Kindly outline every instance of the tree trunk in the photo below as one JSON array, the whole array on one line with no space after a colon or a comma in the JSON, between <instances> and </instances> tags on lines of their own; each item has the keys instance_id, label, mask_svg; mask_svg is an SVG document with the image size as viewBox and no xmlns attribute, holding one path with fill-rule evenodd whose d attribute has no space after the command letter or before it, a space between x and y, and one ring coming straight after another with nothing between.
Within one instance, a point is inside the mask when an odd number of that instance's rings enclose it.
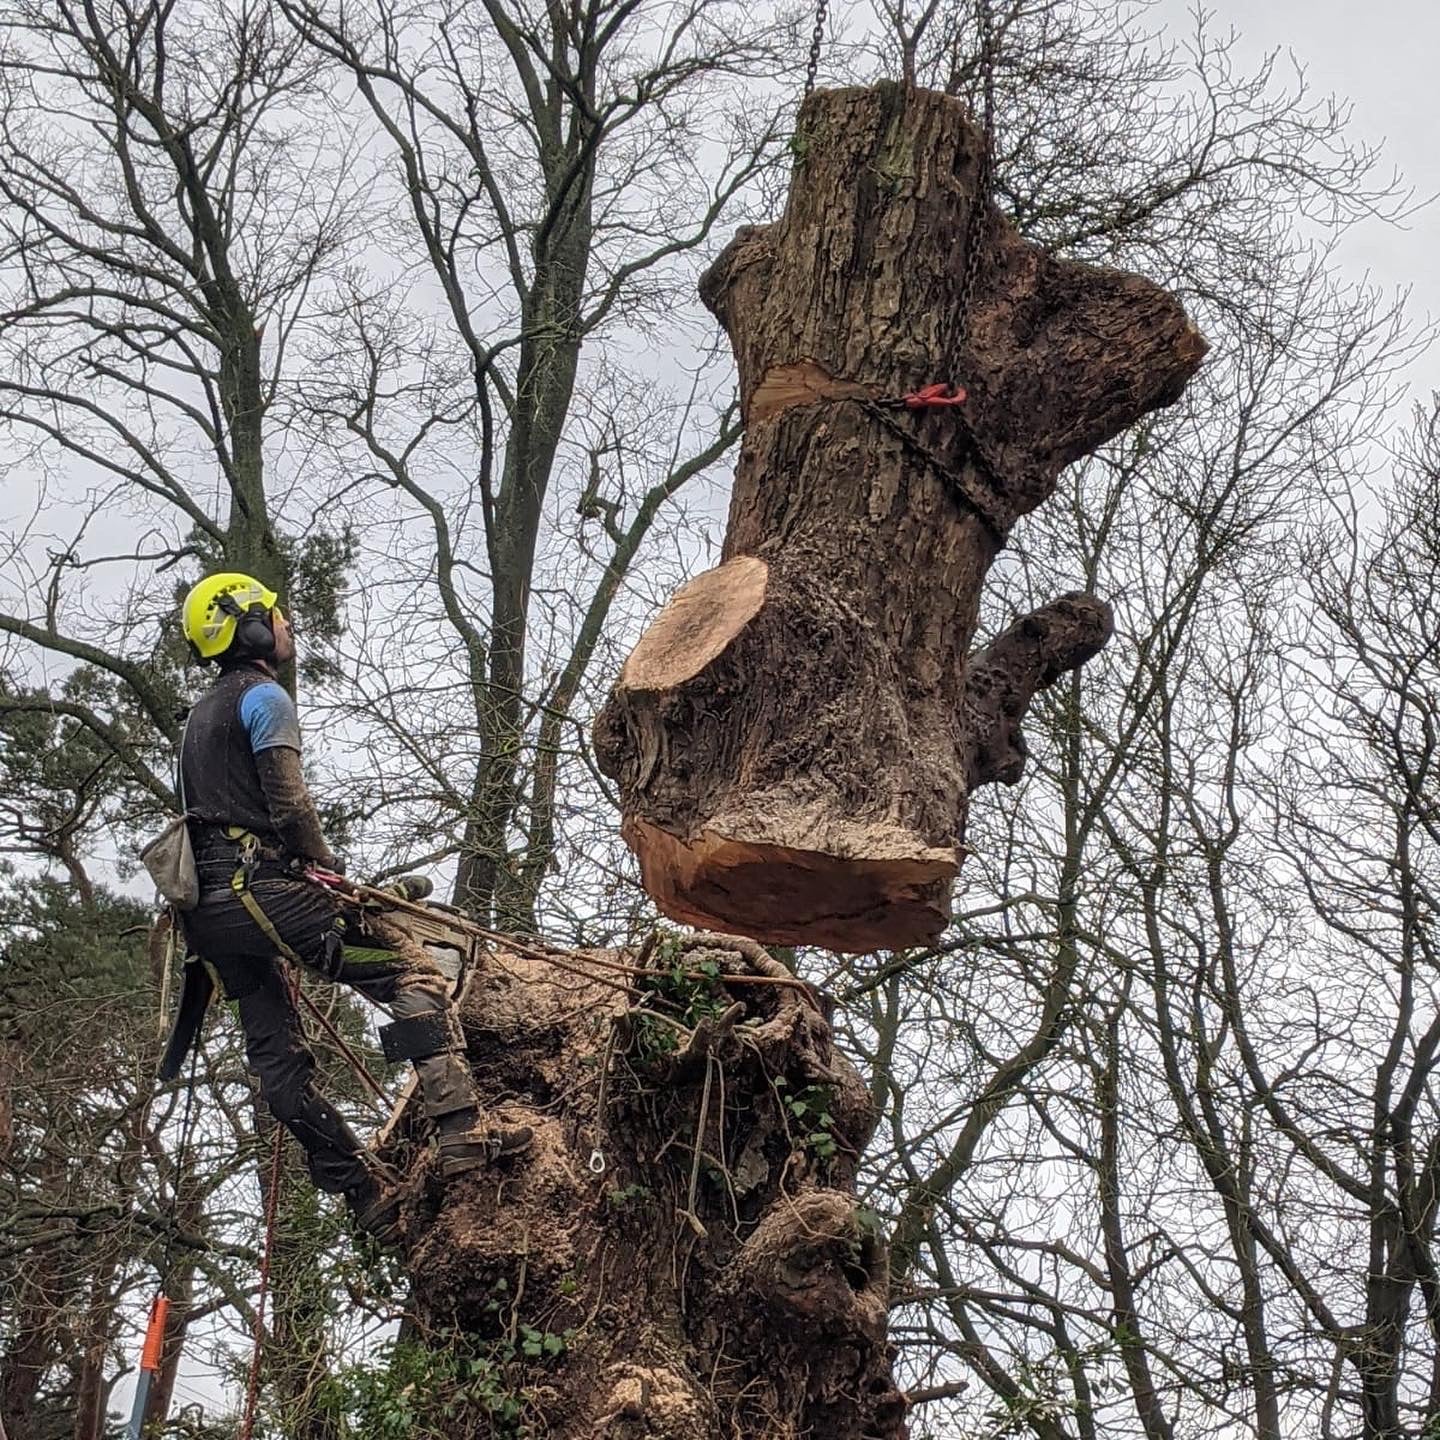
<instances>
[{"instance_id":1,"label":"tree trunk","mask_svg":"<svg viewBox=\"0 0 1440 1440\"><path fill-rule=\"evenodd\" d=\"M190 1315L195 1293L196 1267L192 1251L181 1250L173 1259L166 1289L171 1302L162 1339L158 1366L150 1391L143 1419L145 1434L159 1433L168 1418L189 1333ZM175 1219L179 1227L192 1233L202 1233L205 1227L204 1198L200 1187L191 1172L175 1177L181 1191Z\"/></svg>"},{"instance_id":2,"label":"tree trunk","mask_svg":"<svg viewBox=\"0 0 1440 1440\"><path fill-rule=\"evenodd\" d=\"M44 1431L60 1428L53 1420L55 1412L42 1403L42 1394L50 1367L75 1359L76 1347L69 1323L78 1306L81 1269L72 1246L58 1236L32 1247L14 1278L13 1314L5 1317L6 1343L0 1355L0 1410L13 1440L36 1440ZM60 1203L67 1190L64 1165L54 1152L46 1152L38 1159L35 1192L40 1203Z\"/></svg>"},{"instance_id":3,"label":"tree trunk","mask_svg":"<svg viewBox=\"0 0 1440 1440\"><path fill-rule=\"evenodd\" d=\"M260 1245L270 1244L270 1272L260 1356L259 1429L267 1424L289 1440L335 1440L339 1422L324 1401L325 1384L332 1374L331 1319L327 1304L333 1293L333 1282L326 1278L324 1201L309 1179L300 1147L284 1139L281 1143L278 1175L273 1161L278 1124L256 1092L252 1097L256 1140L259 1214L264 1215L270 1205L272 1180L279 1184L273 1240L267 1241L262 1230ZM247 1382L254 1341L253 1331L242 1345Z\"/></svg>"},{"instance_id":4,"label":"tree trunk","mask_svg":"<svg viewBox=\"0 0 1440 1440\"><path fill-rule=\"evenodd\" d=\"M4 1417L13 1440L28 1440L33 1437L38 1397L47 1370L55 1358L53 1339L48 1322L55 1312L51 1307L36 1307L22 1310L13 1323L14 1331L0 1360L0 1412Z\"/></svg>"},{"instance_id":5,"label":"tree trunk","mask_svg":"<svg viewBox=\"0 0 1440 1440\"><path fill-rule=\"evenodd\" d=\"M525 738L526 712L525 680L531 584L543 510L573 393L583 339L579 320L591 241L589 178L577 185L565 218L548 237L523 309L524 326L501 487L489 540L493 608L487 686L477 719L482 744L455 888L455 903L482 922L518 931L530 920L510 855L510 831L519 802L517 775ZM568 160L547 177L549 191L572 180Z\"/></svg>"},{"instance_id":6,"label":"tree trunk","mask_svg":"<svg viewBox=\"0 0 1440 1440\"><path fill-rule=\"evenodd\" d=\"M644 963L665 976L625 980L596 966L603 959L521 945L485 958L463 1011L471 1062L493 1117L528 1123L537 1131L533 1148L453 1184L442 1197L431 1166L402 1124L390 1157L408 1165L406 1218L416 1334L448 1337L487 1365L493 1383L448 1428L455 1434L510 1435L505 1422L560 1440L693 1440L700 1436L776 1440L802 1434L841 1440L899 1440L906 1406L890 1375L886 1254L871 1216L856 1207L853 1178L875 1117L866 1086L832 1043L830 1028L812 996L758 945L701 934L663 942Z\"/></svg>"},{"instance_id":7,"label":"tree trunk","mask_svg":"<svg viewBox=\"0 0 1440 1440\"><path fill-rule=\"evenodd\" d=\"M598 760L621 787L624 836L638 855L646 887L667 915L772 941L859 951L925 942L945 926L971 791L983 784L1017 779L1026 753L1018 725L1033 693L1096 652L1110 634L1109 608L1090 596L1062 596L972 655L983 579L1015 521L1051 494L1060 471L1152 408L1176 400L1206 349L1174 298L1140 278L1056 259L1028 245L988 203L975 235L979 265L966 341L954 340L967 269L967 233L984 140L956 98L888 85L813 93L801 111L802 149L784 216L774 226L743 229L701 281L701 296L725 325L737 357L746 435L735 480L722 565L681 589L636 646L595 729ZM881 404L933 382L959 380L969 395L964 405L915 410Z\"/></svg>"},{"instance_id":8,"label":"tree trunk","mask_svg":"<svg viewBox=\"0 0 1440 1440\"><path fill-rule=\"evenodd\" d=\"M106 1404L110 1388L105 1379L105 1369L109 1356L117 1302L115 1282L118 1265L116 1257L111 1254L100 1263L90 1283L90 1298L78 1338L80 1351L76 1364L76 1392L73 1440L105 1440Z\"/></svg>"}]
</instances>

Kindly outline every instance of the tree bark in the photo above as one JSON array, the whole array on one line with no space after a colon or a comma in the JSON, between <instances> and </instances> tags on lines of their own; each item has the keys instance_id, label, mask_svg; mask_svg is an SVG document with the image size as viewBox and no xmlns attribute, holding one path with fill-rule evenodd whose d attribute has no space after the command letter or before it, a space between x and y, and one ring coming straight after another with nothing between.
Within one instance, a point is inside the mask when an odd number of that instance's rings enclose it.
<instances>
[{"instance_id":1,"label":"tree bark","mask_svg":"<svg viewBox=\"0 0 1440 1440\"><path fill-rule=\"evenodd\" d=\"M455 903L480 920L518 931L531 920L510 850L510 831L520 800L517 782L526 722L525 675L531 583L544 506L575 385L584 336L580 318L592 242L592 181L588 173L576 183L572 158L557 132L549 133L546 196L556 223L535 239L536 272L522 303L523 330L500 490L488 535L493 609L486 687L476 717L483 747L474 782L455 888ZM593 101L593 75L587 82L587 102Z\"/></svg>"},{"instance_id":2,"label":"tree bark","mask_svg":"<svg viewBox=\"0 0 1440 1440\"><path fill-rule=\"evenodd\" d=\"M13 1321L14 1332L0 1360L0 1408L15 1440L24 1440L33 1434L40 1389L47 1370L55 1358L55 1347L50 1322L55 1312L48 1306L25 1307Z\"/></svg>"},{"instance_id":3,"label":"tree bark","mask_svg":"<svg viewBox=\"0 0 1440 1440\"><path fill-rule=\"evenodd\" d=\"M701 296L726 327L736 354L746 428L721 566L683 587L639 641L595 727L597 757L622 792L623 828L653 899L672 918L769 940L859 951L928 941L945 926L971 792L983 784L1018 779L1025 752L1019 725L1032 694L1098 651L1110 632L1109 608L1091 596L1065 595L972 653L984 577L1015 521L1052 494L1059 472L1154 407L1175 401L1207 348L1174 298L1141 278L1052 258L1026 243L988 202L977 235L979 266L964 345L954 343L983 138L956 98L888 85L813 93L801 110L802 147L785 213L774 226L744 228L701 280ZM914 411L881 405L929 383L959 380L968 394L964 405Z\"/></svg>"},{"instance_id":4,"label":"tree bark","mask_svg":"<svg viewBox=\"0 0 1440 1440\"><path fill-rule=\"evenodd\" d=\"M886 1257L873 1217L856 1207L854 1177L876 1114L860 1075L836 1049L819 1005L758 944L694 934L666 941L643 965L679 978L618 980L588 956L524 946L485 957L463 1010L470 1059L493 1120L523 1121L537 1131L532 1149L439 1190L413 1112L399 1128L388 1155L406 1170L408 1257L416 1334L447 1337L493 1359L496 1389L453 1423L455 1434L510 1434L494 1420L500 1393L521 1406L531 1432L562 1440L694 1440L698 1435L767 1440L804 1434L835 1440L900 1440L906 1405L891 1376ZM557 1355L513 1353L527 1333L553 1336Z\"/></svg>"},{"instance_id":5,"label":"tree bark","mask_svg":"<svg viewBox=\"0 0 1440 1440\"><path fill-rule=\"evenodd\" d=\"M158 1368L151 1387L143 1419L145 1434L162 1430L169 1415L189 1334L192 1307L195 1295L196 1267L192 1252L180 1251L173 1260L166 1287L171 1302L162 1339ZM175 1217L177 1225L192 1233L202 1233L205 1225L204 1200L201 1188L187 1175L177 1175L175 1183L180 1186L180 1200Z\"/></svg>"}]
</instances>

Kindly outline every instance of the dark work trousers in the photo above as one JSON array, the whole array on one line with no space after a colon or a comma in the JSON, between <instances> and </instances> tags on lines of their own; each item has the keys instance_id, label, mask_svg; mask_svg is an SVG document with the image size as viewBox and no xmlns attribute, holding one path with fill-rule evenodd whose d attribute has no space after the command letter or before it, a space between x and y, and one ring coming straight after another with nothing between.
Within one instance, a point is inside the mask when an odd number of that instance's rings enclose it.
<instances>
[{"instance_id":1,"label":"dark work trousers","mask_svg":"<svg viewBox=\"0 0 1440 1440\"><path fill-rule=\"evenodd\" d=\"M361 1144L342 1116L315 1088L316 1061L308 1046L286 976L286 964L231 888L213 883L219 875L201 859L202 891L199 905L183 917L189 948L212 965L228 998L236 1002L245 1037L247 1058L271 1111L302 1144L316 1188L332 1193L352 1191L369 1178ZM415 1061L426 1112L441 1120L442 1129L470 1128L478 1109L473 1077L463 1055L463 1037L449 997L449 983L423 950L391 921L347 905L314 884L277 873L263 864L251 880L251 892L277 933L312 973L349 987L390 1010L396 1020L436 1013L447 1017L445 1048Z\"/></svg>"}]
</instances>

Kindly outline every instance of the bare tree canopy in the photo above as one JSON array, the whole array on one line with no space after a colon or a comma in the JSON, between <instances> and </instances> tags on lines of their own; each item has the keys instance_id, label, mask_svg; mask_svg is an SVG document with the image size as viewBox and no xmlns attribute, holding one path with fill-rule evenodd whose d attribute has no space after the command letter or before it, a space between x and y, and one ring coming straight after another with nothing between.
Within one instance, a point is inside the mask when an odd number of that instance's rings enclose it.
<instances>
[{"instance_id":1,"label":"bare tree canopy","mask_svg":"<svg viewBox=\"0 0 1440 1440\"><path fill-rule=\"evenodd\" d=\"M814 11L727 3L241 0L12 2L0 17L0 1168L0 1416L12 1440L97 1440L113 1431L160 1265L177 1300L152 1418L156 1435L233 1436L254 1329L271 1141L227 1019L212 1017L194 1091L203 1122L181 1155L182 1086L150 1093L164 947L133 898L135 841L169 804L178 721L199 687L171 621L177 595L210 568L255 570L300 621L299 695L328 833L357 874L429 868L471 919L505 932L466 1020L477 1077L538 1117L554 1171L514 1173L525 1205L438 1203L414 1115L399 1130L421 1263L412 1281L291 1175L283 1182L255 1434L314 1437L531 1432L553 1413L624 1436L667 1422L683 1434L899 1433L944 1440L1432 1439L1440 1425L1436 933L1440 845L1440 455L1435 404L1404 404L1401 369L1430 339L1390 296L1344 282L1335 249L1355 222L1398 218L1410 202L1333 101L1275 55L1246 69L1233 40L1199 18L1180 34L1138 2L992 0L995 211L1056 267L1111 267L1174 294L1212 350L1181 399L1062 469L1048 502L1015 521L964 626L929 640L922 605L897 618L896 645L920 661L981 646L1063 594L1095 595L1114 619L1110 643L1033 698L1024 775L972 811L953 918L933 939L864 956L657 940L589 729L626 654L678 585L724 560L725 471L753 498L754 397L696 291L739 227L772 225L807 144L796 114ZM984 102L979 10L882 0L831 18L812 109L882 79ZM604 984L529 964L567 948L665 973ZM829 1019L732 986L741 971L812 981ZM317 989L319 1011L387 1084L367 1017ZM806 1370L805 1276L848 1317ZM317 1032L333 1094L359 1118L368 1092ZM665 1315L654 1374L625 1370L648 1315ZM616 1124L607 1174L579 1173L603 1110ZM550 1215L548 1250L521 1215ZM876 752L877 778L915 759Z\"/></svg>"}]
</instances>

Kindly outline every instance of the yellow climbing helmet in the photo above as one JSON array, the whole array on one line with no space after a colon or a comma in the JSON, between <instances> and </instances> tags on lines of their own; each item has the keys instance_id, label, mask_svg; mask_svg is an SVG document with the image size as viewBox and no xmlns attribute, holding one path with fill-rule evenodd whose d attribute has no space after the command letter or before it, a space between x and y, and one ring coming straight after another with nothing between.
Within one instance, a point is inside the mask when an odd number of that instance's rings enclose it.
<instances>
[{"instance_id":1,"label":"yellow climbing helmet","mask_svg":"<svg viewBox=\"0 0 1440 1440\"><path fill-rule=\"evenodd\" d=\"M182 621L184 633L197 657L203 661L219 659L232 646L241 617L251 613L268 618L277 605L278 594L251 576L236 572L222 572L205 577L188 592L182 606Z\"/></svg>"}]
</instances>

